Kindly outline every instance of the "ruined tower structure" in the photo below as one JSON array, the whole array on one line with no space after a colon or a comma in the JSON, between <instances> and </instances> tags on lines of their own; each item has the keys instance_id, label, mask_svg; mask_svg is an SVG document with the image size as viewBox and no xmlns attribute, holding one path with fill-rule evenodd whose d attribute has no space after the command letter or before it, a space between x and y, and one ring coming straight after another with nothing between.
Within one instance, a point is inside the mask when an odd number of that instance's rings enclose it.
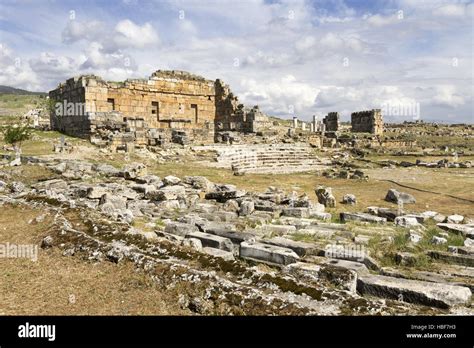
<instances>
[{"instance_id":1,"label":"ruined tower structure","mask_svg":"<svg viewBox=\"0 0 474 348\"><path fill-rule=\"evenodd\" d=\"M351 114L351 120L352 132L360 132L371 133L377 135L382 135L384 126L382 113L380 109L371 109L373 110L355 112Z\"/></svg>"},{"instance_id":2,"label":"ruined tower structure","mask_svg":"<svg viewBox=\"0 0 474 348\"><path fill-rule=\"evenodd\" d=\"M254 132L268 123L268 117L259 111L257 107L246 109L233 94L228 86L222 83L219 79L215 81L183 71L164 71L158 70L147 79L129 79L123 82L111 82L94 75L84 75L69 79L50 92L49 96L56 104L64 107L55 110L51 116L51 125L53 129L75 136L86 138L99 145L107 145L126 150L137 146L160 145L168 141L184 143L191 141L205 143L214 141L215 131L237 130L243 132Z\"/></svg>"},{"instance_id":3,"label":"ruined tower structure","mask_svg":"<svg viewBox=\"0 0 474 348\"><path fill-rule=\"evenodd\" d=\"M326 131L330 132L334 132L338 131L339 127L339 116L338 112L329 112L327 116L323 119L323 124L324 122Z\"/></svg>"}]
</instances>

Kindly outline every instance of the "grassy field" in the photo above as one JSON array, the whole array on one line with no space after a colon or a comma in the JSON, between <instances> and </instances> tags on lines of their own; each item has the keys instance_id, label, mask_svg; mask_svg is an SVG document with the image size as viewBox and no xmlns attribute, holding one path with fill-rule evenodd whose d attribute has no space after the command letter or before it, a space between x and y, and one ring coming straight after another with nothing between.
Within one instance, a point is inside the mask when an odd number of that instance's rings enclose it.
<instances>
[{"instance_id":1,"label":"grassy field","mask_svg":"<svg viewBox=\"0 0 474 348\"><path fill-rule=\"evenodd\" d=\"M56 131L45 131L33 130L31 139L27 141L22 144L22 155L27 156L38 156L49 155L53 154L53 147L54 143L59 143L61 136L65 137L66 141L74 145L80 145L92 147L92 146L89 142L85 140L64 135ZM8 151L3 150L4 141L0 133L0 154L8 154Z\"/></svg>"},{"instance_id":2,"label":"grassy field","mask_svg":"<svg viewBox=\"0 0 474 348\"><path fill-rule=\"evenodd\" d=\"M31 109L39 106L41 102L45 100L44 97L36 95L26 95L4 94L0 94L0 121L5 121L5 117L10 118L8 117L18 116L22 115Z\"/></svg>"},{"instance_id":3,"label":"grassy field","mask_svg":"<svg viewBox=\"0 0 474 348\"><path fill-rule=\"evenodd\" d=\"M0 243L21 244L31 244L38 245L39 254L37 262L24 258L0 258L2 271L0 275L0 315L183 315L191 313L178 307L178 295L177 291L162 291L148 276L141 272L136 272L132 263L127 262L116 264L109 262L94 263L86 262L77 257L63 257L59 248L42 250L39 246L42 239L48 232L52 217L48 215L42 223L31 224L27 222L45 213L43 211L16 207L3 206L0 210Z\"/></svg>"},{"instance_id":4,"label":"grassy field","mask_svg":"<svg viewBox=\"0 0 474 348\"><path fill-rule=\"evenodd\" d=\"M234 176L230 170L202 167L196 167L192 162L183 164L165 164L152 167L149 171L159 176L174 175L181 177L188 175L202 175L214 182L235 184L239 187L252 191L263 192L268 186L275 186L288 192L307 193L311 199L316 199L314 191L318 185L331 186L337 200L341 201L344 194L352 193L356 195L358 202L356 206L350 206L338 204L336 209L328 209L329 212L354 211L364 210L368 206L379 206L396 208L396 205L385 201L384 197L388 190L392 188L412 194L416 197L418 203L404 206L407 211L419 211L434 210L444 214L452 214L457 213L474 218L474 204L442 195L427 193L401 187L383 180L390 179L416 188L453 195L474 200L474 190L466 190L466 187L474 187L474 169L454 170L434 170L417 168L406 175L407 168L396 168L389 171L382 169L376 169L368 171L370 179L368 181L347 179L330 179L312 173L282 174L275 175L267 174L250 174L242 176Z\"/></svg>"},{"instance_id":5,"label":"grassy field","mask_svg":"<svg viewBox=\"0 0 474 348\"><path fill-rule=\"evenodd\" d=\"M351 193L356 195L358 202L356 206L349 206L338 204L337 208L328 211L335 213L342 211L362 211L368 206L396 207L395 205L384 201L385 194L391 187L414 195L418 203L404 206L409 211L417 211L434 210L444 214L458 213L474 219L474 204L466 201L446 196L451 195L461 198L474 200L474 190L468 188L474 187L474 168L465 169L459 168L427 168L417 167L403 168L399 167L390 169L382 168L364 169L365 173L369 175L369 181L348 179L334 179L323 177L314 173L272 174L247 174L243 176L234 176L231 170L204 166L191 157L180 158L180 162L168 162L160 164L149 158L141 157L136 154L105 154L84 140L66 137L72 143L82 146L81 150L65 157L70 158L78 158L96 163L109 163L120 169L126 164L133 161L145 163L148 167L148 172L163 177L167 175L182 177L189 175L196 175L205 176L213 182L234 184L249 191L263 192L271 185L282 189L289 193L294 191L300 194L305 193L312 199L316 199L314 191L318 185L331 186L337 200L341 201L344 194ZM23 148L23 155L52 155L52 144L59 141L60 133L35 131L33 140L26 142ZM398 186L385 180L392 180L400 184L415 188L411 189ZM444 194L442 195L418 191L414 189L426 190ZM377 160L377 156L371 156L371 160ZM417 159L411 158L412 163ZM380 159L387 159L384 155Z\"/></svg>"}]
</instances>

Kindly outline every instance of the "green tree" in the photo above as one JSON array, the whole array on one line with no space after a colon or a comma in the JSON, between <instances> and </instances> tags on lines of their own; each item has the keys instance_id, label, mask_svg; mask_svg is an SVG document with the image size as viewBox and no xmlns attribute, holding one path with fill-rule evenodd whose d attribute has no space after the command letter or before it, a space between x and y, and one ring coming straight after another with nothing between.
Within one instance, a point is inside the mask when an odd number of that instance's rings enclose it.
<instances>
[{"instance_id":1,"label":"green tree","mask_svg":"<svg viewBox=\"0 0 474 348\"><path fill-rule=\"evenodd\" d=\"M15 160L20 164L21 147L23 142L31 138L32 133L32 129L30 128L28 123L22 122L20 119L19 122L15 124L10 124L6 126L2 129L3 137L5 143L10 144L14 147L15 153Z\"/></svg>"}]
</instances>

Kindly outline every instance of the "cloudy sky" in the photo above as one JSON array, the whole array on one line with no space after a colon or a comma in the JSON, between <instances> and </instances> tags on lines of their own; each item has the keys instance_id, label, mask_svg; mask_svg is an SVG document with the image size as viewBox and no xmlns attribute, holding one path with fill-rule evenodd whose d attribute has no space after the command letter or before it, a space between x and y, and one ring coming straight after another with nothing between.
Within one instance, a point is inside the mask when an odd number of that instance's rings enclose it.
<instances>
[{"instance_id":1,"label":"cloudy sky","mask_svg":"<svg viewBox=\"0 0 474 348\"><path fill-rule=\"evenodd\" d=\"M197 1L161 0L83 1L37 0L0 0L0 84L38 91L48 91L68 77L91 73L116 81L134 77L145 78L157 69L178 69L200 74L210 79L220 78L229 84L241 101L250 106L257 104L267 113L289 118L295 116L308 121L314 115L322 116L331 111L339 111L344 121L348 120L352 111L384 107L387 120L400 121L417 118L417 105L421 119L449 122L474 122L473 87L474 3L467 0L321 0L308 1L288 0L203 0Z\"/></svg>"}]
</instances>

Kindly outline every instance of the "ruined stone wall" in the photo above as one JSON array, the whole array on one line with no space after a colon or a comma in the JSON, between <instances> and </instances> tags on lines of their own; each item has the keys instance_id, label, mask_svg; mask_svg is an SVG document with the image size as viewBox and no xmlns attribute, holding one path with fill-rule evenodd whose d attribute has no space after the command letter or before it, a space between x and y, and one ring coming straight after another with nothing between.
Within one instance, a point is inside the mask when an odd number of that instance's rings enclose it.
<instances>
[{"instance_id":1,"label":"ruined stone wall","mask_svg":"<svg viewBox=\"0 0 474 348\"><path fill-rule=\"evenodd\" d=\"M112 134L106 135L106 131L126 133L121 139L130 139L128 132L135 132L135 141L140 146L142 142L137 139L149 138L149 145L161 143L165 140L177 139L181 143L188 142L184 138L198 142L214 142L215 128L219 130L235 130L241 132L258 132L271 125L269 118L256 107L249 109L240 104L227 85L218 80L207 80L200 76L181 71L162 71L158 70L148 79L130 79L123 82L108 82L94 75L85 75L68 81L49 93L51 98L60 102L85 103L86 112L82 115L77 114L58 117L54 116L53 128L74 136L91 137L97 142L100 137L111 138ZM130 120L142 121L145 126L143 130L130 130ZM159 141L152 135L159 133ZM101 129L99 136L94 133Z\"/></svg>"},{"instance_id":2,"label":"ruined stone wall","mask_svg":"<svg viewBox=\"0 0 474 348\"><path fill-rule=\"evenodd\" d=\"M70 135L78 137L87 138L90 134L90 123L85 109L76 109L78 108L67 110L68 115L60 115L53 112L50 117L51 128ZM57 89L49 92L50 99L56 102L59 102L66 106L70 103L77 105L85 105L85 92L87 77L81 77L68 79L65 83L60 84Z\"/></svg>"},{"instance_id":3,"label":"ruined stone wall","mask_svg":"<svg viewBox=\"0 0 474 348\"><path fill-rule=\"evenodd\" d=\"M323 123L325 124L325 130L330 132L334 132L338 131L339 127L339 116L338 112L329 112L327 116L323 119Z\"/></svg>"},{"instance_id":4,"label":"ruined stone wall","mask_svg":"<svg viewBox=\"0 0 474 348\"><path fill-rule=\"evenodd\" d=\"M268 117L259 110L258 106L254 106L252 109L245 108L243 104L239 103L238 98L233 94L228 86L218 79L215 83L216 99L216 115L215 122L217 131L236 131L253 133L265 131L272 127L272 123Z\"/></svg>"},{"instance_id":5,"label":"ruined stone wall","mask_svg":"<svg viewBox=\"0 0 474 348\"><path fill-rule=\"evenodd\" d=\"M383 119L382 114L380 109L371 109L373 110L365 111L355 112L351 114L351 118L352 132L358 132L371 133L377 135L383 135Z\"/></svg>"},{"instance_id":6,"label":"ruined stone wall","mask_svg":"<svg viewBox=\"0 0 474 348\"><path fill-rule=\"evenodd\" d=\"M214 82L197 76L181 72L174 73L157 71L147 80L128 80L122 83L105 83L101 81L90 81L86 93L86 101L91 104L91 109L99 112L118 111L127 116L139 117L144 119L151 128L201 128L207 123L214 123L215 115L215 95Z\"/></svg>"}]
</instances>

